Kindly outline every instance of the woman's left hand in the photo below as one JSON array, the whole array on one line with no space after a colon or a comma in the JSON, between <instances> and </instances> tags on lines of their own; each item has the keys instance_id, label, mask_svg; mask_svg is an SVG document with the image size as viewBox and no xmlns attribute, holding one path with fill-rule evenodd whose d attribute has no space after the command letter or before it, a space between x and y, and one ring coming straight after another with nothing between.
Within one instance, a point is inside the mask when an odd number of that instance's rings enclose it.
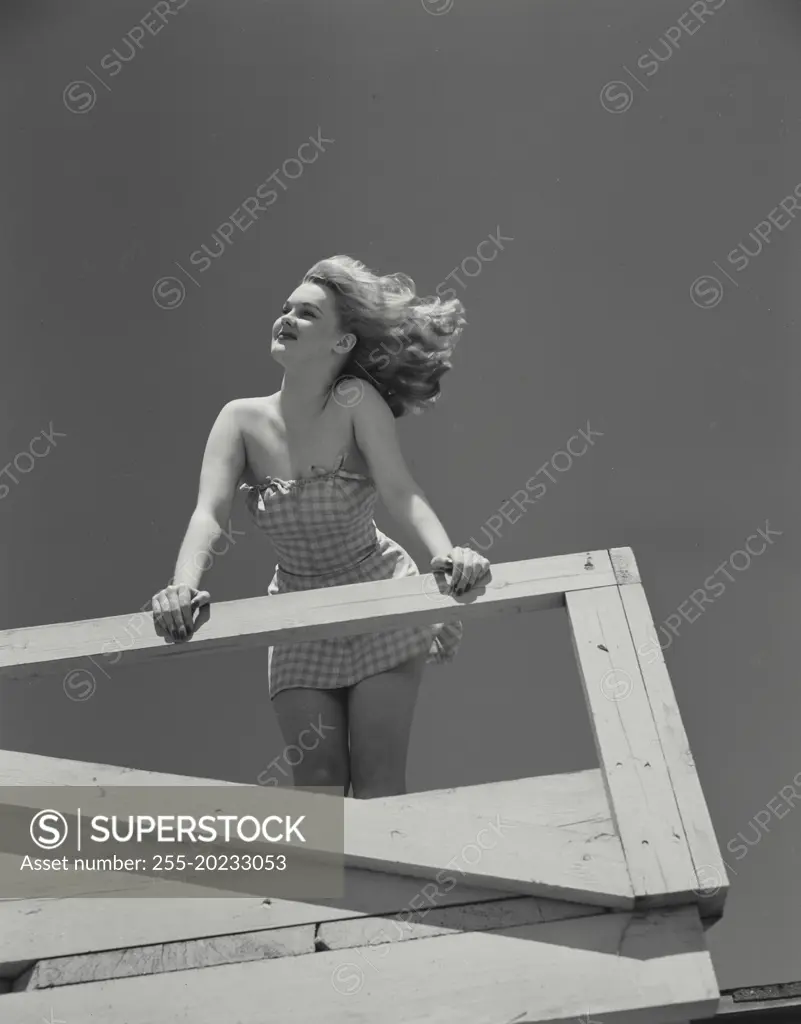
<instances>
[{"instance_id":1,"label":"woman's left hand","mask_svg":"<svg viewBox=\"0 0 801 1024\"><path fill-rule=\"evenodd\" d=\"M456 547L443 556L435 556L431 561L431 572L444 572L447 585L451 594L458 596L464 594L483 580L488 574L490 570L490 563L486 558L469 548L463 547Z\"/></svg>"}]
</instances>

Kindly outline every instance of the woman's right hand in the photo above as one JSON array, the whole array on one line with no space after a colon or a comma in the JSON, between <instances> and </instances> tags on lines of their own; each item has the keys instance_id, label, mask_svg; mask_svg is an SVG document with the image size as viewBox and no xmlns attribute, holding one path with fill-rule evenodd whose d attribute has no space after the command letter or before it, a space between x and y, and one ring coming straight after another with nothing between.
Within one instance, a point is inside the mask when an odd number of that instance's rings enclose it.
<instances>
[{"instance_id":1,"label":"woman's right hand","mask_svg":"<svg viewBox=\"0 0 801 1024\"><path fill-rule=\"evenodd\" d=\"M168 637L175 642L183 641L192 637L194 626L194 612L203 606L210 604L210 592L195 589L186 584L170 584L152 597L152 609L155 629L158 635Z\"/></svg>"}]
</instances>

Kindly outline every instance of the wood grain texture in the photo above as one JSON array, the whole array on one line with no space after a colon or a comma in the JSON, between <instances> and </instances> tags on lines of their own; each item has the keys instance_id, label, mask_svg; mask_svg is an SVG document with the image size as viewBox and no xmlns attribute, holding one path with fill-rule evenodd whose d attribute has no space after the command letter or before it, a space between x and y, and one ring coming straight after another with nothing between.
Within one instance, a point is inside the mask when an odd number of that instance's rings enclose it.
<instances>
[{"instance_id":1,"label":"wood grain texture","mask_svg":"<svg viewBox=\"0 0 801 1024\"><path fill-rule=\"evenodd\" d=\"M710 1015L720 998L696 901L699 876L684 821L694 816L707 840L706 822L697 813L698 783L688 749L668 677L647 677L634 643L635 633L651 622L630 548L499 565L486 589L459 600L438 594L433 576L297 594L278 608L273 597L215 605L211 618L190 644L171 646L143 631L132 638L121 617L0 633L0 677L30 678L84 657L110 655L109 627L130 638L124 657L133 660L362 632L368 629L567 606L602 770L491 783L367 801L341 800L345 825L346 886L343 898L310 902L248 899L75 899L0 901L0 986L2 993L0 1011L15 1019L114 1020L115 1024L222 1024L263 1024L265 1009L283 1024L305 1024L322 1016L328 1024L419 1024L530 1024L602 1017L605 1024L655 1024ZM187 813L197 813L190 788L236 784L0 751L0 786L85 786L98 792L113 786L187 786ZM687 804L683 816L674 787Z\"/></svg>"},{"instance_id":2,"label":"wood grain texture","mask_svg":"<svg viewBox=\"0 0 801 1024\"><path fill-rule=\"evenodd\" d=\"M641 578L635 557L631 548L625 547L623 548L614 548L609 550L610 559L618 586L633 583L641 583Z\"/></svg>"},{"instance_id":3,"label":"wood grain texture","mask_svg":"<svg viewBox=\"0 0 801 1024\"><path fill-rule=\"evenodd\" d=\"M76 954L229 935L406 911L430 900L436 907L494 901L505 894L497 890L481 889L459 883L455 877L430 889L419 879L373 871L345 869L345 895L339 899L309 902L254 898L111 898L107 897L0 901L0 978L15 978L26 963ZM555 901L539 899L545 916L551 904L563 906Z\"/></svg>"},{"instance_id":4,"label":"wood grain texture","mask_svg":"<svg viewBox=\"0 0 801 1024\"><path fill-rule=\"evenodd\" d=\"M315 953L315 924L197 939L186 942L173 942L39 961L13 985L14 991L27 991L81 983L189 970L226 964Z\"/></svg>"},{"instance_id":5,"label":"wood grain texture","mask_svg":"<svg viewBox=\"0 0 801 1024\"><path fill-rule=\"evenodd\" d=\"M206 619L189 642L173 644L156 635L149 612L129 615L0 631L0 679L23 681L74 669L73 661L91 673L85 659L95 658L108 669L124 659L127 666L159 657L186 658L212 651L264 647L275 643L319 639L458 619L482 617L563 606L566 591L613 584L616 580L607 551L600 551L498 564L485 585L458 599L442 593L435 577L431 574L218 603L200 613Z\"/></svg>"},{"instance_id":6,"label":"wood grain texture","mask_svg":"<svg viewBox=\"0 0 801 1024\"><path fill-rule=\"evenodd\" d=\"M482 806L491 807L502 816L508 818L519 813L521 807L525 807L525 818L529 823L582 830L592 834L602 830L597 826L610 826L612 822L603 778L599 768L580 771L470 785L472 800ZM412 794L416 806L426 809L433 817L464 787L451 787ZM402 807L409 801L409 794L371 800L371 806Z\"/></svg>"},{"instance_id":7,"label":"wood grain texture","mask_svg":"<svg viewBox=\"0 0 801 1024\"><path fill-rule=\"evenodd\" d=\"M581 859L595 848L604 858L613 851L612 871L621 889L609 901L629 908L633 903L620 847L616 844L600 771L596 770L517 780L368 801L347 801L356 810L350 844L383 842L388 859L383 870L346 869L344 894L341 898L298 902L272 898L268 904L258 898L152 898L153 888L134 898L95 897L0 901L0 977L5 965L71 954L174 941L400 911L432 899L439 906L488 900L519 892L520 879L490 885L474 882L479 865L466 863L487 855L476 839L487 845L520 836L524 848L506 862L530 884L533 869L554 866L549 890L566 878L577 903L594 905L597 895L584 900L582 884L598 866ZM106 790L119 786L194 786L221 785L210 780L0 750L0 786L6 787L6 800L14 786L95 786ZM438 827L437 834L449 836L439 849L428 851L435 860L426 871L419 855L426 848L398 847L397 824L403 816L407 829L430 835L432 820L439 822L441 808L450 804L461 819L463 839ZM421 875L411 876L399 866L401 851L414 858ZM491 828L497 816L518 826L498 836ZM377 839L369 838L371 812Z\"/></svg>"},{"instance_id":8,"label":"wood grain texture","mask_svg":"<svg viewBox=\"0 0 801 1024\"><path fill-rule=\"evenodd\" d=\"M504 888L510 891L621 909L633 907L633 896L620 840L613 830L602 824L590 830L529 821L530 799L521 799L517 809L510 808L507 817L496 813L491 784L480 788L480 796L473 794L473 787L460 787L439 807L434 818L424 796L418 801L413 794L397 802L350 801L346 808L346 849L349 864L397 871L423 878L434 878L444 869L455 871L469 884ZM521 780L520 793L526 794L525 780Z\"/></svg>"},{"instance_id":9,"label":"wood grain texture","mask_svg":"<svg viewBox=\"0 0 801 1024\"><path fill-rule=\"evenodd\" d=\"M699 907L703 917L718 917L722 915L729 886L728 877L674 692L654 625L644 588L638 582L620 587L620 593L645 690L657 731L693 864L696 880L694 884L700 899Z\"/></svg>"},{"instance_id":10,"label":"wood grain texture","mask_svg":"<svg viewBox=\"0 0 801 1024\"><path fill-rule=\"evenodd\" d=\"M618 586L566 595L573 644L579 667L610 806L623 847L635 896L640 906L696 902L696 878L670 778L626 618Z\"/></svg>"},{"instance_id":11,"label":"wood grain texture","mask_svg":"<svg viewBox=\"0 0 801 1024\"><path fill-rule=\"evenodd\" d=\"M743 1001L735 1000L730 992L721 997L717 1015L729 1017L737 1016L749 1024L797 1024L801 1019L801 998L773 998L769 1000ZM735 1024L732 1018L731 1024Z\"/></svg>"},{"instance_id":12,"label":"wood grain texture","mask_svg":"<svg viewBox=\"0 0 801 1024\"><path fill-rule=\"evenodd\" d=\"M99 981L264 959L309 954L323 950L342 949L413 940L470 931L482 931L606 913L602 909L561 902L519 897L462 906L438 907L379 917L365 917L242 933L42 960L13 985L16 992L94 981Z\"/></svg>"},{"instance_id":13,"label":"wood grain texture","mask_svg":"<svg viewBox=\"0 0 801 1024\"><path fill-rule=\"evenodd\" d=\"M9 994L0 998L0 1008L10 1021L35 1021L52 1015L67 1022L94 1021L121 1024L261 1024L267 1019L293 1024L323 1020L328 1024L525 1024L563 1024L592 1015L606 1024L654 1024L710 1015L720 994L695 907L639 915L613 913L546 924L522 925L486 932L471 932L237 964Z\"/></svg>"},{"instance_id":14,"label":"wood grain texture","mask_svg":"<svg viewBox=\"0 0 801 1024\"><path fill-rule=\"evenodd\" d=\"M301 793L310 806L332 800L344 808L344 863L349 866L433 880L449 869L464 884L628 910L634 903L620 840L610 827L606 801L594 809L582 804L588 820L576 828L535 820L534 799L543 789L530 779L455 789L442 803L434 829L426 795L410 795L397 804ZM14 786L33 785L44 787L82 785L81 802L85 814L111 812L106 791L122 778L125 786L182 785L186 790L180 813L199 817L209 811L205 801L192 795L193 785L219 785L210 780L189 780L184 777L83 763L0 751L0 783L6 783L5 803L15 802ZM255 810L264 810L280 791L256 786L237 786L237 808L252 796ZM112 881L145 897L153 880L126 875ZM499 786L511 816L503 818L497 811L493 788ZM80 889L67 890L68 881L53 879L54 895L61 891L80 896ZM266 847L273 852L283 850L285 843L252 843L254 852ZM311 856L317 845L307 841L303 853ZM18 800L26 807L30 796L21 789ZM186 896L203 896L203 889L196 885ZM80 887L80 876L71 884Z\"/></svg>"}]
</instances>

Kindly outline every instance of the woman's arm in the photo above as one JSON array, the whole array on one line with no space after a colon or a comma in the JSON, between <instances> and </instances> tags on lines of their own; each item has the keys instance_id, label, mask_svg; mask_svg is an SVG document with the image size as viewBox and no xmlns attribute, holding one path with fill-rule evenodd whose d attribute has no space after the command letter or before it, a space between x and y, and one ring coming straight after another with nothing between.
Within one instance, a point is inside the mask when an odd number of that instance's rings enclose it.
<instances>
[{"instance_id":1,"label":"woman's arm","mask_svg":"<svg viewBox=\"0 0 801 1024\"><path fill-rule=\"evenodd\" d=\"M246 465L246 454L241 428L241 400L234 400L223 407L211 429L204 453L200 476L198 498L179 552L173 580L174 585L185 584L196 590L203 574L210 563L209 557L215 542L228 525L236 487Z\"/></svg>"},{"instance_id":2,"label":"woman's arm","mask_svg":"<svg viewBox=\"0 0 801 1024\"><path fill-rule=\"evenodd\" d=\"M392 517L419 540L432 557L443 555L451 550L452 544L445 529L422 490L410 473L400 448L394 417L387 404L373 386L361 381L364 389L362 397L353 410L354 431L356 442L367 464L380 496Z\"/></svg>"}]
</instances>

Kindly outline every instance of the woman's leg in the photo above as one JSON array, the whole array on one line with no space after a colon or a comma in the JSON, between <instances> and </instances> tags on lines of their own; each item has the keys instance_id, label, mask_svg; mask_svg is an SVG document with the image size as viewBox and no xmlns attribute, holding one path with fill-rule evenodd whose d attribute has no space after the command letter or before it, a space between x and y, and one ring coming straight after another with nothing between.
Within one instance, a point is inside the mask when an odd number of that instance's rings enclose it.
<instances>
[{"instance_id":1,"label":"woman's leg","mask_svg":"<svg viewBox=\"0 0 801 1024\"><path fill-rule=\"evenodd\" d=\"M347 795L350 782L346 691L342 689L323 690L297 687L280 690L271 700L286 744L281 762L291 766L294 785L298 787L318 788L329 787L340 789L343 796Z\"/></svg>"},{"instance_id":2,"label":"woman's leg","mask_svg":"<svg viewBox=\"0 0 801 1024\"><path fill-rule=\"evenodd\" d=\"M414 709L427 652L426 651L393 670L364 679L348 689L348 715L350 735L350 767L354 798L365 798L398 795L406 792L406 761Z\"/></svg>"}]
</instances>

